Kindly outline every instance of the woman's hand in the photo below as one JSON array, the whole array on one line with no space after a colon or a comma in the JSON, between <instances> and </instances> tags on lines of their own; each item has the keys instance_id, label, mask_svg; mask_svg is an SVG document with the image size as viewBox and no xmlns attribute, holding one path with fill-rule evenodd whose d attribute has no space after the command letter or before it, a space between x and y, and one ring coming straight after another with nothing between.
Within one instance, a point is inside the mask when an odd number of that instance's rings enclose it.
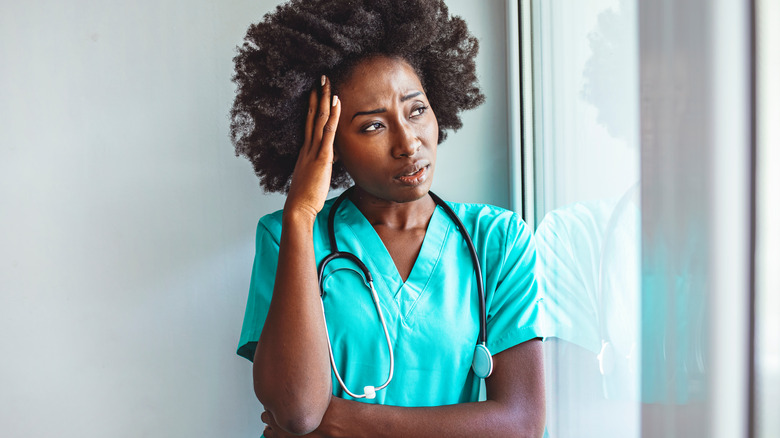
<instances>
[{"instance_id":1,"label":"woman's hand","mask_svg":"<svg viewBox=\"0 0 780 438\"><path fill-rule=\"evenodd\" d=\"M329 80L323 75L321 91L318 97L316 89L310 93L309 106L306 122L305 133L305 139L300 151L293 174L292 180L284 210L284 214L305 214L313 220L323 207L330 187L332 168L335 156L333 146L336 131L341 109L341 105L337 96L331 96L331 85Z\"/></svg>"},{"instance_id":2,"label":"woman's hand","mask_svg":"<svg viewBox=\"0 0 780 438\"><path fill-rule=\"evenodd\" d=\"M264 411L261 415L261 421L266 424L263 434L263 438L292 438L297 436L286 432L280 427L276 423L273 416L270 412ZM319 429L302 436L310 438L329 438L321 433L320 434Z\"/></svg>"},{"instance_id":3,"label":"woman's hand","mask_svg":"<svg viewBox=\"0 0 780 438\"><path fill-rule=\"evenodd\" d=\"M287 433L282 430L274 420L273 416L269 411L264 411L261 415L261 421L266 425L262 436L265 438L274 438L289 437L294 436Z\"/></svg>"}]
</instances>

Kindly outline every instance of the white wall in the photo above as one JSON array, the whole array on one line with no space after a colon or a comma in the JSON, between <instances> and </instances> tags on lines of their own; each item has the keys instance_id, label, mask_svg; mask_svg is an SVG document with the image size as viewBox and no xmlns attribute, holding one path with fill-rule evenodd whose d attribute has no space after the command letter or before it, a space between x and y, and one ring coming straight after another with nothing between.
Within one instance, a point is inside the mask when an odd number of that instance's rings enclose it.
<instances>
[{"instance_id":1,"label":"white wall","mask_svg":"<svg viewBox=\"0 0 780 438\"><path fill-rule=\"evenodd\" d=\"M436 176L432 189L444 199L463 202L477 202L494 204L505 208L509 208L509 183L508 122L510 117L507 105L507 69L506 4L514 0L446 0L452 14L461 16L467 21L470 29L480 42L480 49L477 61L477 72L486 101L484 105L463 115L463 128L455 134L451 133L439 150L437 158Z\"/></svg>"},{"instance_id":2,"label":"white wall","mask_svg":"<svg viewBox=\"0 0 780 438\"><path fill-rule=\"evenodd\" d=\"M0 437L169 437L258 436L260 408L251 390L250 364L234 354L242 319L252 260L256 219L282 206L282 197L262 194L248 162L234 156L228 137L228 111L232 102L231 58L248 25L276 4L267 0L220 2L208 0L111 2L38 0L0 3L0 329ZM435 189L447 199L508 205L506 129L504 1L476 2L450 1L452 12L463 15L483 44L478 67L489 103L465 116L465 127L447 141L440 152Z\"/></svg>"}]
</instances>

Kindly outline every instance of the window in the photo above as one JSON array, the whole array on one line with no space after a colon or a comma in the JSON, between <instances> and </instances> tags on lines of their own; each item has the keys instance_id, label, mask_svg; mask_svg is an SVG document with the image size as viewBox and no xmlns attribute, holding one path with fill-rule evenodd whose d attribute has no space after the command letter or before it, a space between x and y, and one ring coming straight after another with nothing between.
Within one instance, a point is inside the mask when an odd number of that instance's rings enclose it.
<instances>
[{"instance_id":1,"label":"window","mask_svg":"<svg viewBox=\"0 0 780 438\"><path fill-rule=\"evenodd\" d=\"M545 345L548 389L548 432L551 437L597 437L752 436L754 408L751 401L753 344L751 306L754 295L753 228L756 223L751 159L756 148L753 116L757 108L753 99L752 2L693 0L689 2L639 2L635 0L520 0L523 118L521 175L524 218L536 228L539 287L544 291L550 337ZM776 351L769 338L757 345L759 378L776 379ZM758 333L771 333L771 325L760 325L775 310L758 309ZM771 406L776 386L757 394L760 405ZM771 244L757 262L777 260ZM774 210L757 208L761 220L770 221ZM762 162L767 180L757 181L760 189L774 172ZM773 305L766 294L756 296Z\"/></svg>"},{"instance_id":2,"label":"window","mask_svg":"<svg viewBox=\"0 0 780 438\"><path fill-rule=\"evenodd\" d=\"M532 100L526 95L524 114L533 116L533 145L534 167L533 216L525 219L535 224L539 266L539 286L544 290L552 337L545 343L548 395L548 433L554 437L639 437L639 254L640 197L639 193L638 38L635 0L591 0L583 1L547 0L527 2L522 9L524 38L532 42L532 57L525 56L527 81L529 60L532 66Z\"/></svg>"}]
</instances>

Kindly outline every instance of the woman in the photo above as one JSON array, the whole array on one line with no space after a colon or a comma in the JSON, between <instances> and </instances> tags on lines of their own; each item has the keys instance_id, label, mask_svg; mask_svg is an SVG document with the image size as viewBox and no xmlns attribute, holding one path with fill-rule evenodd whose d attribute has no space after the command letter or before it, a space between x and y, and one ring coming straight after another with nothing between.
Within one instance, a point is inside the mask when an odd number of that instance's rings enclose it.
<instances>
[{"instance_id":1,"label":"woman","mask_svg":"<svg viewBox=\"0 0 780 438\"><path fill-rule=\"evenodd\" d=\"M474 72L477 44L460 18L450 17L443 1L366 0L290 1L251 27L235 61L238 90L232 113L232 134L238 153L249 157L265 189L289 193L283 210L263 217L258 225L256 258L238 354L253 361L254 389L264 408L265 437L311 434L315 436L541 436L544 426L544 393L537 296L533 274L534 250L529 233L517 215L493 206L448 203L473 239L485 286L488 348L493 352L494 370L485 381L487 400L479 402L480 380L471 369L480 328L475 273L464 237L429 192L435 169L437 145L444 139L444 130L461 126L459 112L482 103ZM328 215L334 210L333 230L338 250L351 252L366 263L374 278L380 310L376 311L362 274L349 262L338 261L324 273L322 301L317 271L322 260L334 250L328 238ZM326 198L330 187L344 187L354 183L338 204ZM334 364L344 381L343 387L331 372L330 339ZM371 399L375 389L391 375L393 379ZM394 364L385 340L384 326L394 353ZM345 390L349 388L366 398L359 401Z\"/></svg>"}]
</instances>

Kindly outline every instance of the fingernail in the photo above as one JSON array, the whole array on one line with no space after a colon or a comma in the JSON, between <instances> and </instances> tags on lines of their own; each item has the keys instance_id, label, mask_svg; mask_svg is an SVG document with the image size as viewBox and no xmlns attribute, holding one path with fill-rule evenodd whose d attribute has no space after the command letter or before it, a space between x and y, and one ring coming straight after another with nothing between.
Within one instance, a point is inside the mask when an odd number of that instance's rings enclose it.
<instances>
[{"instance_id":1,"label":"fingernail","mask_svg":"<svg viewBox=\"0 0 780 438\"><path fill-rule=\"evenodd\" d=\"M338 102L338 96L336 95L334 95L332 101L332 105L334 108L337 104Z\"/></svg>"},{"instance_id":2,"label":"fingernail","mask_svg":"<svg viewBox=\"0 0 780 438\"><path fill-rule=\"evenodd\" d=\"M326 77L327 76L323 75L321 77L321 85L324 86L326 81Z\"/></svg>"}]
</instances>

